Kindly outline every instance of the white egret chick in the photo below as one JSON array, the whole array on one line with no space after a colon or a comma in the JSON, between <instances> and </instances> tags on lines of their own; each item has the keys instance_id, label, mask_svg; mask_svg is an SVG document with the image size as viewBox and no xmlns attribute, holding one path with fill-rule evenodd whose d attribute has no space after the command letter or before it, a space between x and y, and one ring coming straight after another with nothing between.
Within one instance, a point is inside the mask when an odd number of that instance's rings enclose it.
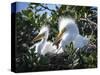
<instances>
[{"instance_id":1,"label":"white egret chick","mask_svg":"<svg viewBox=\"0 0 100 75\"><path fill-rule=\"evenodd\" d=\"M43 26L40 31L38 35L33 39L33 42L41 39L41 41L35 44L36 47L35 52L40 55L44 55L43 56L46 54L54 54L58 53L59 54L63 52L63 50L59 50L57 53L57 49L56 45L53 45L53 43L49 41L47 41L49 34L49 30L48 26Z\"/></svg>"},{"instance_id":2,"label":"white egret chick","mask_svg":"<svg viewBox=\"0 0 100 75\"><path fill-rule=\"evenodd\" d=\"M79 34L79 30L77 24L76 24L74 19L70 18L63 17L59 19L59 34L58 34L54 43L55 44L59 43L57 42L60 41L59 45L59 49L60 48L64 49L65 47L66 46L70 44L72 41L73 43L74 48L81 48L85 46L86 44L87 46L87 41L88 43L87 38L84 37Z\"/></svg>"}]
</instances>

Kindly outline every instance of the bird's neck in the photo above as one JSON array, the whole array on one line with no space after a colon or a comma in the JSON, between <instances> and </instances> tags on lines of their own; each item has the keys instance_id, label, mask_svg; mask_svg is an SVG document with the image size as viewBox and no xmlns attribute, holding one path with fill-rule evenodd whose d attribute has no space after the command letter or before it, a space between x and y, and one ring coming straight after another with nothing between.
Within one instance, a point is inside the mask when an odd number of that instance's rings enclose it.
<instances>
[{"instance_id":1,"label":"bird's neck","mask_svg":"<svg viewBox=\"0 0 100 75\"><path fill-rule=\"evenodd\" d=\"M79 31L77 27L75 26L71 28L67 31L67 32L71 34L79 34Z\"/></svg>"},{"instance_id":2,"label":"bird's neck","mask_svg":"<svg viewBox=\"0 0 100 75\"><path fill-rule=\"evenodd\" d=\"M47 41L47 39L43 38L41 41L42 45L43 44Z\"/></svg>"}]
</instances>

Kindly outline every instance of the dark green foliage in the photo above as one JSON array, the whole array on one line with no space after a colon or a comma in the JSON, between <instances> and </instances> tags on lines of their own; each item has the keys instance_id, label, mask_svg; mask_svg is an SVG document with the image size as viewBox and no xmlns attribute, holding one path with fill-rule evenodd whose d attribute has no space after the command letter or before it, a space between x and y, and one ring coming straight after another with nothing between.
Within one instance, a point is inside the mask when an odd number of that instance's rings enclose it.
<instances>
[{"instance_id":1,"label":"dark green foliage","mask_svg":"<svg viewBox=\"0 0 100 75\"><path fill-rule=\"evenodd\" d=\"M97 8L95 7L74 6L70 6L64 5L59 6L55 5L56 6L56 10L52 9L48 9L50 8L45 4L37 4L31 3L27 9L21 11L16 13L16 36L17 34L16 41L17 39L16 48L17 46L16 53L16 68L17 72L38 71L55 70L72 69L90 68L96 68L97 66ZM42 56L38 57L35 52L34 54L35 48L30 50L29 47L31 47L33 45L32 40L37 34L38 33L41 26L44 25L49 25L50 27L50 35L48 39L49 40L54 41L55 38L58 32L58 18L62 16L72 17L75 18L76 22L77 23L79 28L80 34L84 36L91 37L89 44L89 45L81 49L77 49L79 50L73 48L73 44L72 43L68 46L66 47L65 52L64 54L58 55L49 56L48 53L46 56ZM47 10L51 12L51 13L48 18L48 13L46 12L42 13L44 14L40 14L38 13L45 10ZM35 6L32 6L33 5Z\"/></svg>"}]
</instances>

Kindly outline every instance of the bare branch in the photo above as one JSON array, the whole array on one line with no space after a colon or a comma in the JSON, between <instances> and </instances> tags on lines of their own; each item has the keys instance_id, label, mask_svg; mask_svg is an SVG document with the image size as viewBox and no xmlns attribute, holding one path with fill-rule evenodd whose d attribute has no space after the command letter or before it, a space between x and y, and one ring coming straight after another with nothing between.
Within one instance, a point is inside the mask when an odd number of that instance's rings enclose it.
<instances>
[{"instance_id":1,"label":"bare branch","mask_svg":"<svg viewBox=\"0 0 100 75\"><path fill-rule=\"evenodd\" d=\"M93 25L98 25L96 23L87 18L80 18L80 20L86 21L92 24Z\"/></svg>"},{"instance_id":2,"label":"bare branch","mask_svg":"<svg viewBox=\"0 0 100 75\"><path fill-rule=\"evenodd\" d=\"M54 10L50 9L46 6L44 6L41 4L40 6L50 11L55 12Z\"/></svg>"}]
</instances>

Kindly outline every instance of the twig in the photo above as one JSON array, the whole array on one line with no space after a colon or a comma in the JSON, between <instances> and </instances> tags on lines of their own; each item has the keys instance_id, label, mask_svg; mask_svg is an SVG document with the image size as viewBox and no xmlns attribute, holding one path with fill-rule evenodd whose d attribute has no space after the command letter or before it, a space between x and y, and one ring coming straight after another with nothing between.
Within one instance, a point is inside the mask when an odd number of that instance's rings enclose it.
<instances>
[{"instance_id":1,"label":"twig","mask_svg":"<svg viewBox=\"0 0 100 75\"><path fill-rule=\"evenodd\" d=\"M93 25L98 25L96 23L87 18L80 18L80 20L87 21Z\"/></svg>"},{"instance_id":2,"label":"twig","mask_svg":"<svg viewBox=\"0 0 100 75\"><path fill-rule=\"evenodd\" d=\"M50 9L46 6L43 6L41 3L40 6L50 11L55 12L54 10Z\"/></svg>"}]
</instances>

